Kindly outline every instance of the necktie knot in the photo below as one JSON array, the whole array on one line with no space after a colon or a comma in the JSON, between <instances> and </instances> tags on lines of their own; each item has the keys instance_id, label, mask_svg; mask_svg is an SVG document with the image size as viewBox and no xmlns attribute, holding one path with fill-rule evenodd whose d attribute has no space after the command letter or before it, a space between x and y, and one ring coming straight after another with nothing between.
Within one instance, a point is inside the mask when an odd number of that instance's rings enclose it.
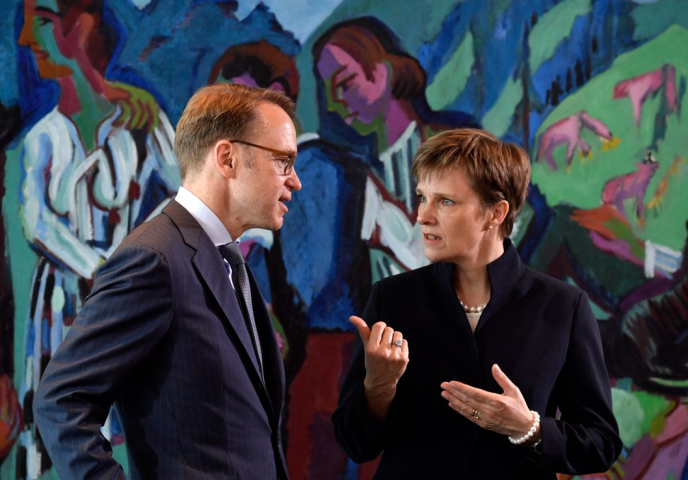
<instances>
[{"instance_id":1,"label":"necktie knot","mask_svg":"<svg viewBox=\"0 0 688 480\"><path fill-rule=\"evenodd\" d=\"M245 260L243 256L239 247L238 243L234 242L230 242L219 247L222 255L227 261L231 266L236 266L240 265L245 264Z\"/></svg>"}]
</instances>

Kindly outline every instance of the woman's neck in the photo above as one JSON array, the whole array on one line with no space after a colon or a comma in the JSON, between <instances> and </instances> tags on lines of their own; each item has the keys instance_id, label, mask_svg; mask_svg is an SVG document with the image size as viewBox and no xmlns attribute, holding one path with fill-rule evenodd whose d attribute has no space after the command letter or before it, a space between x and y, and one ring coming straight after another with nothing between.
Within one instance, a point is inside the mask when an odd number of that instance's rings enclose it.
<instances>
[{"instance_id":1,"label":"woman's neck","mask_svg":"<svg viewBox=\"0 0 688 480\"><path fill-rule=\"evenodd\" d=\"M458 264L455 270L454 287L457 295L464 305L476 307L485 305L489 302L491 294L487 265L480 266L472 269L467 269Z\"/></svg>"},{"instance_id":2,"label":"woman's neck","mask_svg":"<svg viewBox=\"0 0 688 480\"><path fill-rule=\"evenodd\" d=\"M491 289L487 266L504 254L503 241L498 242L490 242L489 246L483 249L470 261L457 262L454 277L454 287L457 294L460 299L465 305L474 306L479 306L487 304L491 296Z\"/></svg>"}]
</instances>

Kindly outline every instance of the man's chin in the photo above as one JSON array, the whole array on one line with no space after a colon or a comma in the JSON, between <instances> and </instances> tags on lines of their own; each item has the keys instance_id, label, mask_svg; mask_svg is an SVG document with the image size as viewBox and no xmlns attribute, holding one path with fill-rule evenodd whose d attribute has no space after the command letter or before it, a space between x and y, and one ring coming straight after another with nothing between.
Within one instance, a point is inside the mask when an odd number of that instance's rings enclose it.
<instances>
[{"instance_id":1,"label":"man's chin","mask_svg":"<svg viewBox=\"0 0 688 480\"><path fill-rule=\"evenodd\" d=\"M284 222L284 218L280 216L281 217L276 218L267 229L268 229L272 231L276 231L282 228Z\"/></svg>"}]
</instances>

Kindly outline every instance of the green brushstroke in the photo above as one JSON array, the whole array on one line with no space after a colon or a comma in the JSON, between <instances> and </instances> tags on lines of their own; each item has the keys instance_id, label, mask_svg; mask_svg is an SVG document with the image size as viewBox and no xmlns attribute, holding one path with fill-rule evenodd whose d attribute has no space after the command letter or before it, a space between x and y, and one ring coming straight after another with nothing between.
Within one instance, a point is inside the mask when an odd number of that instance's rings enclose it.
<instances>
[{"instance_id":1,"label":"green brushstroke","mask_svg":"<svg viewBox=\"0 0 688 480\"><path fill-rule=\"evenodd\" d=\"M426 95L428 102L432 109L437 110L441 110L447 107L463 91L470 76L474 62L473 41L473 36L469 31L459 46L435 77L433 83L426 88Z\"/></svg>"},{"instance_id":2,"label":"green brushstroke","mask_svg":"<svg viewBox=\"0 0 688 480\"><path fill-rule=\"evenodd\" d=\"M485 115L482 122L484 128L499 137L503 136L509 128L512 122L514 113L523 96L523 85L520 78L509 77L499 97L493 106Z\"/></svg>"},{"instance_id":3,"label":"green brushstroke","mask_svg":"<svg viewBox=\"0 0 688 480\"><path fill-rule=\"evenodd\" d=\"M534 74L542 64L553 56L560 43L570 35L574 23L578 16L589 14L591 7L591 0L568 0L557 5L541 16L529 35L530 63L531 70Z\"/></svg>"}]
</instances>

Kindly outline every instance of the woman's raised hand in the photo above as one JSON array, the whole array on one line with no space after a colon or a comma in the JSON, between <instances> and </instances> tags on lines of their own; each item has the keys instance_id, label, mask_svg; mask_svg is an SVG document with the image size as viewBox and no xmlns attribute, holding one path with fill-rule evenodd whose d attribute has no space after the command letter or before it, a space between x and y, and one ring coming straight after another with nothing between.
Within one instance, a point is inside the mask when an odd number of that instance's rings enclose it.
<instances>
[{"instance_id":1,"label":"woman's raised hand","mask_svg":"<svg viewBox=\"0 0 688 480\"><path fill-rule=\"evenodd\" d=\"M383 322L374 323L371 330L364 320L356 316L350 316L349 321L357 328L364 347L366 376L364 382L364 388L369 410L374 417L380 421L384 420L396 391L397 383L405 371L409 360L409 347L401 332L394 330Z\"/></svg>"}]
</instances>

